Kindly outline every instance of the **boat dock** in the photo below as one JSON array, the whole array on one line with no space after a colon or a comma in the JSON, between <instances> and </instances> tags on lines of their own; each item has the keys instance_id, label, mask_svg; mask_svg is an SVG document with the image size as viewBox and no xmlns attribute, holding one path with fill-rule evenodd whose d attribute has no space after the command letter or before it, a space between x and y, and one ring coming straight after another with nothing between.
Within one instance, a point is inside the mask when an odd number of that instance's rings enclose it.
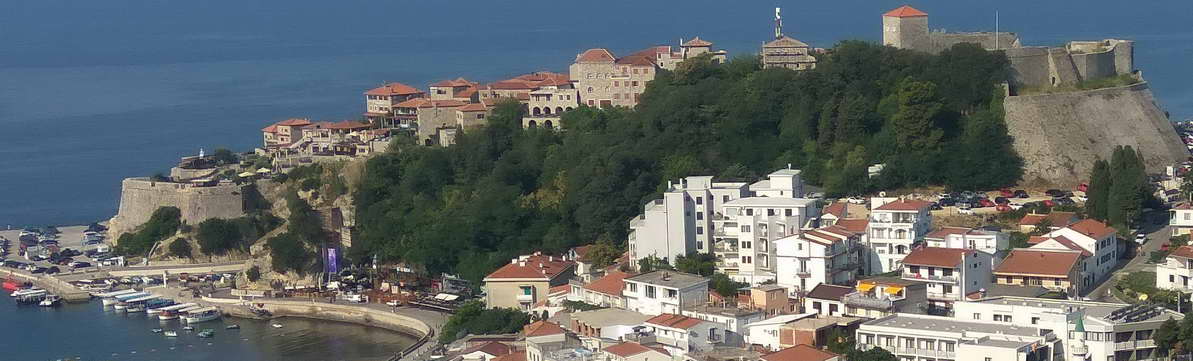
<instances>
[{"instance_id":1,"label":"boat dock","mask_svg":"<svg viewBox=\"0 0 1193 361\"><path fill-rule=\"evenodd\" d=\"M0 278L11 278L32 283L36 286L56 295L66 302L76 303L79 302L88 302L91 298L91 294L69 283L50 276L38 276L25 271L4 268L0 268Z\"/></svg>"}]
</instances>

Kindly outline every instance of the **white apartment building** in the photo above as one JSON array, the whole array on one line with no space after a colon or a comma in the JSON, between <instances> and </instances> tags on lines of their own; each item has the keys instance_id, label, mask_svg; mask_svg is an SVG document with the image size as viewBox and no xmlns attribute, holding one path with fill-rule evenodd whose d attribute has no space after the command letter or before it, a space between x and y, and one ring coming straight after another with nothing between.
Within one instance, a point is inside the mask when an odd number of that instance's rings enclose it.
<instances>
[{"instance_id":1,"label":"white apartment building","mask_svg":"<svg viewBox=\"0 0 1193 361\"><path fill-rule=\"evenodd\" d=\"M903 258L911 251L913 243L923 238L930 230L932 222L930 210L930 202L915 200L907 200L894 198L876 197L871 199L871 211L867 228L867 239L869 255L868 265L870 274L889 272L900 269Z\"/></svg>"},{"instance_id":2,"label":"white apartment building","mask_svg":"<svg viewBox=\"0 0 1193 361\"><path fill-rule=\"evenodd\" d=\"M951 309L954 302L964 300L967 295L978 292L991 284L993 256L985 252L962 248L946 248L924 247L915 249L903 259L903 269L902 278L906 280L927 282L926 293L929 307L946 310Z\"/></svg>"},{"instance_id":3,"label":"white apartment building","mask_svg":"<svg viewBox=\"0 0 1193 361\"><path fill-rule=\"evenodd\" d=\"M861 270L861 235L835 225L816 229L803 231L797 234L775 240L775 269L777 285L787 288L791 295L805 294L821 284L852 285Z\"/></svg>"},{"instance_id":4,"label":"white apartment building","mask_svg":"<svg viewBox=\"0 0 1193 361\"><path fill-rule=\"evenodd\" d=\"M654 342L661 346L673 356L682 356L692 352L701 352L711 350L714 346L724 343L724 330L719 324L709 321L702 320L677 314L663 313L648 320L642 325L649 329ZM641 337L638 342L643 342Z\"/></svg>"},{"instance_id":5,"label":"white apartment building","mask_svg":"<svg viewBox=\"0 0 1193 361\"><path fill-rule=\"evenodd\" d=\"M1172 236L1178 236L1193 233L1193 204L1186 202L1174 207L1170 211L1171 215L1169 223L1173 230Z\"/></svg>"},{"instance_id":6,"label":"white apartment building","mask_svg":"<svg viewBox=\"0 0 1193 361\"><path fill-rule=\"evenodd\" d=\"M1118 261L1118 253L1117 230L1093 219L1085 219L1072 224L1064 228L1054 230L1038 238L1035 245L1029 248L1038 249L1067 249L1081 251L1087 257L1082 264L1081 271L1083 275L1080 281L1079 289L1090 289L1103 279L1111 274Z\"/></svg>"},{"instance_id":7,"label":"white apartment building","mask_svg":"<svg viewBox=\"0 0 1193 361\"><path fill-rule=\"evenodd\" d=\"M701 276L673 271L655 271L623 279L625 286L623 293L626 300L626 309L648 315L658 315L666 313L680 314L684 308L705 304L708 300L708 279Z\"/></svg>"},{"instance_id":8,"label":"white apartment building","mask_svg":"<svg viewBox=\"0 0 1193 361\"><path fill-rule=\"evenodd\" d=\"M771 174L764 180L751 184L743 182L715 182L711 176L690 176L669 184L661 199L653 200L644 205L642 214L629 221L631 229L627 238L630 255L635 265L638 260L652 256L672 262L676 257L694 252L707 253L713 252L714 244L727 237L725 227L730 227L734 246L721 245L717 255L737 259L736 242L738 215L728 216L723 208L726 204L745 198L759 197L792 199L803 191L803 185L799 170L783 169ZM767 218L761 215L759 219L746 219L751 225ZM800 213L799 218L805 218L814 211L810 209ZM805 209L810 202L788 202L803 204ZM795 212L779 210L782 214ZM742 206L738 205L734 209L741 210ZM753 210L746 212L753 217ZM749 259L753 264L754 254ZM762 214L767 214L764 208Z\"/></svg>"},{"instance_id":9,"label":"white apartment building","mask_svg":"<svg viewBox=\"0 0 1193 361\"><path fill-rule=\"evenodd\" d=\"M990 254L996 254L1001 250L1009 250L1009 235L1003 232L981 229L962 227L944 227L923 237L928 247L949 248L962 248L978 250Z\"/></svg>"},{"instance_id":10,"label":"white apartment building","mask_svg":"<svg viewBox=\"0 0 1193 361\"><path fill-rule=\"evenodd\" d=\"M682 314L686 316L712 322L719 324L724 335L723 344L730 346L741 346L745 343L746 330L746 326L753 323L761 321L767 316L762 310L753 310L730 306L724 307L709 305L703 305L684 310Z\"/></svg>"},{"instance_id":11,"label":"white apartment building","mask_svg":"<svg viewBox=\"0 0 1193 361\"><path fill-rule=\"evenodd\" d=\"M718 258L717 268L735 280L755 285L768 281L776 280L776 251L773 242L777 240L799 232L809 221L817 216L819 211L814 199L759 196L744 198L728 202L722 206L723 218L715 221L717 245L713 249Z\"/></svg>"},{"instance_id":12,"label":"white apartment building","mask_svg":"<svg viewBox=\"0 0 1193 361\"><path fill-rule=\"evenodd\" d=\"M1019 327L998 323L963 320L942 316L899 313L864 323L855 331L858 350L881 348L893 354L901 361L1008 361L1063 360L1058 358L1049 358L1054 349L1059 348L1059 341L1054 333L1042 333L1038 327Z\"/></svg>"},{"instance_id":13,"label":"white apartment building","mask_svg":"<svg viewBox=\"0 0 1193 361\"><path fill-rule=\"evenodd\" d=\"M795 314L781 315L773 317L747 325L746 340L749 344L761 345L773 351L781 350L780 329L787 323L807 318L814 318L816 313L805 313L803 314Z\"/></svg>"},{"instance_id":14,"label":"white apartment building","mask_svg":"<svg viewBox=\"0 0 1193 361\"><path fill-rule=\"evenodd\" d=\"M1158 288L1179 291L1187 293L1193 292L1193 286L1190 285L1190 278L1193 278L1193 246L1181 246L1170 253L1166 258L1165 262L1156 266L1156 287Z\"/></svg>"}]
</instances>

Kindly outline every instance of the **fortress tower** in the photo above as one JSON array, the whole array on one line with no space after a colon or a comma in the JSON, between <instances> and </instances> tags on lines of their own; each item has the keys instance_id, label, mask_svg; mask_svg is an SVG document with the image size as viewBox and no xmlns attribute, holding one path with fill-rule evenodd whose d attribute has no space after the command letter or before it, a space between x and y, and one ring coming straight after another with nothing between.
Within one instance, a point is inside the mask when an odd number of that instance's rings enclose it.
<instances>
[{"instance_id":1,"label":"fortress tower","mask_svg":"<svg viewBox=\"0 0 1193 361\"><path fill-rule=\"evenodd\" d=\"M909 6L905 5L888 12L882 15L883 31L883 44L902 49L910 49L924 51L928 51L931 46L928 27L928 14Z\"/></svg>"}]
</instances>

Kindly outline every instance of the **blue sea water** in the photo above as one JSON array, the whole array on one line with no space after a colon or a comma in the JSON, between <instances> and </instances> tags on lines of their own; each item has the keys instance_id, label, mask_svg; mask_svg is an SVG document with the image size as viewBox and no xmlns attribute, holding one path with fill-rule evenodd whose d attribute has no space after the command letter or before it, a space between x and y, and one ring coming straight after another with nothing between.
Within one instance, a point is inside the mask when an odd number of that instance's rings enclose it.
<instances>
[{"instance_id":1,"label":"blue sea water","mask_svg":"<svg viewBox=\"0 0 1193 361\"><path fill-rule=\"evenodd\" d=\"M771 34L773 7L784 6L785 33L821 48L845 39L880 40L880 14L903 3L899 1L583 1L223 0L188 1L138 0L0 1L0 225L75 224L110 218L118 206L119 180L166 170L180 157L222 146L244 151L260 144L260 127L289 116L334 120L357 118L363 109L361 92L385 81L399 81L421 87L434 81L460 76L479 81L490 81L538 70L564 71L577 53L589 47L606 47L619 54L657 44L676 44L681 38L702 37L735 54L753 52ZM1193 90L1189 67L1193 54L1193 1L1141 1L1123 7L1119 1L1093 0L1080 3L1014 0L993 2L927 0L910 3L931 14L931 27L958 31L991 30L998 12L1000 29L1018 32L1026 45L1054 45L1075 39L1127 38L1137 40L1136 63L1150 81L1162 105L1176 120L1193 116Z\"/></svg>"}]
</instances>

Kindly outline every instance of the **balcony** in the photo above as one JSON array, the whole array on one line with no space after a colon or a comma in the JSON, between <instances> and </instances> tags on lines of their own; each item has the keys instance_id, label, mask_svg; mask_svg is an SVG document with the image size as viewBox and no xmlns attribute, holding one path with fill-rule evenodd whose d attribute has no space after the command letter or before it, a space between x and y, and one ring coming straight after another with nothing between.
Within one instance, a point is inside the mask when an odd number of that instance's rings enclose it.
<instances>
[{"instance_id":1,"label":"balcony","mask_svg":"<svg viewBox=\"0 0 1193 361\"><path fill-rule=\"evenodd\" d=\"M901 278L912 280L925 280L955 283L957 282L957 277L955 272L953 275L948 276L938 275L930 275L920 274L916 273L904 272Z\"/></svg>"},{"instance_id":2,"label":"balcony","mask_svg":"<svg viewBox=\"0 0 1193 361\"><path fill-rule=\"evenodd\" d=\"M858 292L854 292L844 296L843 300L846 305L871 309L890 309L893 305L895 300L884 298L880 298L863 294Z\"/></svg>"},{"instance_id":3,"label":"balcony","mask_svg":"<svg viewBox=\"0 0 1193 361\"><path fill-rule=\"evenodd\" d=\"M1115 351L1130 350L1145 348L1151 348L1156 347L1154 340L1138 340L1134 341L1115 342Z\"/></svg>"},{"instance_id":4,"label":"balcony","mask_svg":"<svg viewBox=\"0 0 1193 361\"><path fill-rule=\"evenodd\" d=\"M795 270L796 275L801 278L806 278L811 277L811 274L809 270L805 269Z\"/></svg>"},{"instance_id":5,"label":"balcony","mask_svg":"<svg viewBox=\"0 0 1193 361\"><path fill-rule=\"evenodd\" d=\"M533 294L519 294L515 297L519 303L533 303L535 298Z\"/></svg>"},{"instance_id":6,"label":"balcony","mask_svg":"<svg viewBox=\"0 0 1193 361\"><path fill-rule=\"evenodd\" d=\"M739 267L739 262L735 261L718 261L715 266L719 269L738 269Z\"/></svg>"},{"instance_id":7,"label":"balcony","mask_svg":"<svg viewBox=\"0 0 1193 361\"><path fill-rule=\"evenodd\" d=\"M734 253L738 252L739 248L738 244L734 243L726 242L719 242L714 244L713 251L719 253Z\"/></svg>"},{"instance_id":8,"label":"balcony","mask_svg":"<svg viewBox=\"0 0 1193 361\"><path fill-rule=\"evenodd\" d=\"M956 300L958 297L956 293L949 293L931 292L927 292L927 298L934 300Z\"/></svg>"}]
</instances>

